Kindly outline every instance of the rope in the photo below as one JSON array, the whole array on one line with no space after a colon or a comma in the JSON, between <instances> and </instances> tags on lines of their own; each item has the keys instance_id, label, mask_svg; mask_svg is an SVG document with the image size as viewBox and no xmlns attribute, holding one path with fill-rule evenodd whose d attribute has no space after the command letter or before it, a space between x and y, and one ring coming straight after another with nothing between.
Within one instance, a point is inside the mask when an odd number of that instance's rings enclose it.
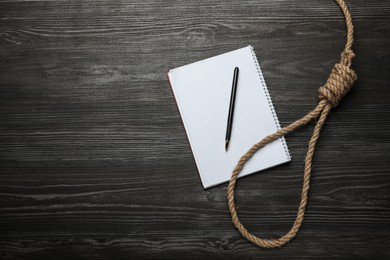
<instances>
[{"instance_id":1,"label":"rope","mask_svg":"<svg viewBox=\"0 0 390 260\"><path fill-rule=\"evenodd\" d=\"M353 38L353 26L351 16L344 1L342 0L336 0L342 11L345 17L347 29L347 41L339 63L335 64L325 85L319 88L319 102L316 108L300 119L270 135L267 136L259 142L252 146L240 159L233 171L228 187L227 197L228 201L228 205L231 215L233 223L240 233L248 240L258 246L266 248L276 248L288 243L291 239L295 237L303 221L308 195L312 165L312 160L316 144L323 126L332 108L337 106L341 99L351 88L358 75L351 68L352 60L355 56L352 50ZM292 227L288 233L277 239L263 239L252 234L241 224L237 214L234 197L235 195L235 186L238 175L248 160L260 149L269 143L291 132L317 118L319 118L314 129L313 134L309 142L308 148L305 160L303 184L300 203L295 221Z\"/></svg>"}]
</instances>

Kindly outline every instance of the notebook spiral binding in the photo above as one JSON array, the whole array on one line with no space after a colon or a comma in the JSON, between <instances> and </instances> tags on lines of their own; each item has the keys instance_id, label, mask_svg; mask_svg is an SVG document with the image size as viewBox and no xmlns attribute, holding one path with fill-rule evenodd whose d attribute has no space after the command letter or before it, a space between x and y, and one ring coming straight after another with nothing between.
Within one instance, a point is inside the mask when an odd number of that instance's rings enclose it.
<instances>
[{"instance_id":1,"label":"notebook spiral binding","mask_svg":"<svg viewBox=\"0 0 390 260\"><path fill-rule=\"evenodd\" d=\"M250 45L249 44L253 58L260 80L262 83L263 89L264 91L271 110L272 115L276 126L278 130L281 129L280 123L277 116L272 102L272 98L271 97L264 79L264 77L257 58L254 48ZM286 154L289 159L291 160L291 155L288 149L288 147L284 137L281 137L282 144L284 148Z\"/></svg>"}]
</instances>

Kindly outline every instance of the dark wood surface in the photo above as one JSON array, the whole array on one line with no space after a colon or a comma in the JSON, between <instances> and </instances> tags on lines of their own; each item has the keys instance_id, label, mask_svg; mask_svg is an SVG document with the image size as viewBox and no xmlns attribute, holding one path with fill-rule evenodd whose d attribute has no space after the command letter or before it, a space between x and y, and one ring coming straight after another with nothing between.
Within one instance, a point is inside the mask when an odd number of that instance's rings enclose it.
<instances>
[{"instance_id":1,"label":"dark wood surface","mask_svg":"<svg viewBox=\"0 0 390 260\"><path fill-rule=\"evenodd\" d=\"M390 137L390 2L380 0L356 0L348 2L356 28L355 59L354 66L359 76L357 84L330 116L322 132L314 159L313 175L306 218L297 237L282 249L266 250L256 247L241 237L231 223L226 201L227 184L203 190L182 123L166 75L169 69L252 44L256 50L279 118L283 127L313 109L317 101L317 89L325 82L334 63L338 60L345 41L345 27L342 13L333 1L262 0L170 1L85 1L0 1L0 259L164 259L260 259L293 257L300 258L390 258ZM287 141L294 160L290 163L241 179L238 184L237 201L241 218L250 231L267 238L279 237L289 230L295 217L301 189L304 156L313 124L288 136Z\"/></svg>"}]
</instances>

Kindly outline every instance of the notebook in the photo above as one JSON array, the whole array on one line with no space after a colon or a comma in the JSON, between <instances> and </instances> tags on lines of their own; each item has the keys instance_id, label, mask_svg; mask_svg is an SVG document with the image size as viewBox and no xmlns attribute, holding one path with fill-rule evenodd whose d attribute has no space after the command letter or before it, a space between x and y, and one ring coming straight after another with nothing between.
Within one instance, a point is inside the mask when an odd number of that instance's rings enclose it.
<instances>
[{"instance_id":1,"label":"notebook","mask_svg":"<svg viewBox=\"0 0 390 260\"><path fill-rule=\"evenodd\" d=\"M243 48L190 64L170 70L168 76L192 151L204 188L208 188L225 182L229 180L233 170L241 156L256 143L266 136L281 128L274 108L259 64L252 45ZM245 165L238 177L242 177L290 161L291 159L285 139L282 137L258 151ZM225 152L225 139L234 67L240 70L238 79L235 103L234 117L229 147Z\"/></svg>"}]
</instances>

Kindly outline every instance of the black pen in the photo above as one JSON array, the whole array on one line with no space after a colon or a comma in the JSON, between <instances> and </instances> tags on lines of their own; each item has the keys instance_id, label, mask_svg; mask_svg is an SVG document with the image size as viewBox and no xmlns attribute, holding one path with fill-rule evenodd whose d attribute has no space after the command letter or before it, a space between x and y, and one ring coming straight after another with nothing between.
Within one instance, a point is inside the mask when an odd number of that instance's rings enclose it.
<instances>
[{"instance_id":1,"label":"black pen","mask_svg":"<svg viewBox=\"0 0 390 260\"><path fill-rule=\"evenodd\" d=\"M238 67L235 67L234 72L232 86L230 101L228 118L227 123L227 127L225 141L225 150L227 151L230 139L232 127L234 110L235 98L236 94L238 77L239 69Z\"/></svg>"}]
</instances>

